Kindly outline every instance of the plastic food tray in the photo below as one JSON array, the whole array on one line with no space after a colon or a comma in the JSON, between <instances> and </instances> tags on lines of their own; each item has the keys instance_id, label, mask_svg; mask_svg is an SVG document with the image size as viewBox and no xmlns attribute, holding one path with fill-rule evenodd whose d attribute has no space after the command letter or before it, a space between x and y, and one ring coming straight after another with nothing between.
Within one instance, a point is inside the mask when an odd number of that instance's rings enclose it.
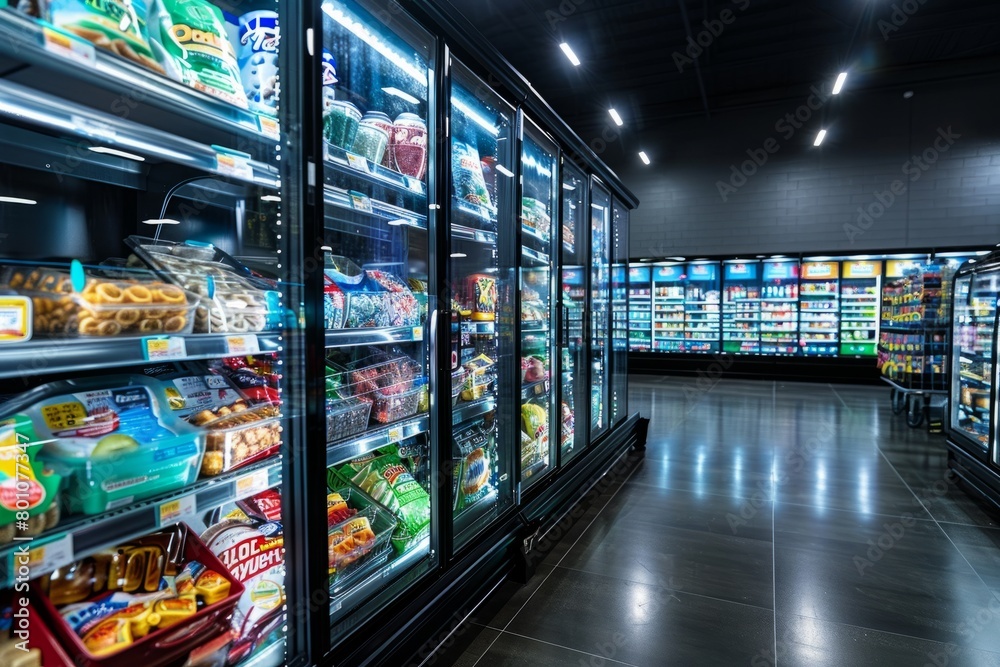
<instances>
[{"instance_id":1,"label":"plastic food tray","mask_svg":"<svg viewBox=\"0 0 1000 667\"><path fill-rule=\"evenodd\" d=\"M155 631L135 641L128 647L109 655L95 656L88 651L81 640L63 621L57 609L43 592L38 581L32 582L32 592L48 628L75 659L73 664L83 667L132 667L140 664L144 667L155 667L176 662L190 652L191 648L230 632L233 612L244 591L243 585L186 524L179 524L178 530L182 533L184 562L197 561L227 579L230 584L229 596L214 604L204 606L192 616L169 627Z\"/></svg>"},{"instance_id":2,"label":"plastic food tray","mask_svg":"<svg viewBox=\"0 0 1000 667\"><path fill-rule=\"evenodd\" d=\"M330 574L331 593L336 594L346 589L350 584L363 578L386 562L391 550L391 538L399 522L391 512L338 474L331 472L331 482L341 487L336 490L351 508L359 511L354 517L329 528L328 534L340 532L345 524L358 517L367 517L376 538L374 543L367 552L358 554L358 559Z\"/></svg>"},{"instance_id":3,"label":"plastic food tray","mask_svg":"<svg viewBox=\"0 0 1000 667\"><path fill-rule=\"evenodd\" d=\"M374 391L374 401L371 415L374 420L380 423L388 423L409 417L417 413L422 387L417 387L397 393L392 391L406 384L413 384L409 382Z\"/></svg>"},{"instance_id":4,"label":"plastic food tray","mask_svg":"<svg viewBox=\"0 0 1000 667\"><path fill-rule=\"evenodd\" d=\"M214 476L267 457L275 453L280 448L282 430L280 420L281 415L279 405L263 404L239 412L235 412L203 425L208 432L206 436L206 449L201 468L201 475Z\"/></svg>"},{"instance_id":5,"label":"plastic food tray","mask_svg":"<svg viewBox=\"0 0 1000 667\"><path fill-rule=\"evenodd\" d=\"M460 367L451 373L451 390L453 405L457 404L460 400L461 393L465 383L466 372L464 367Z\"/></svg>"},{"instance_id":6,"label":"plastic food tray","mask_svg":"<svg viewBox=\"0 0 1000 667\"><path fill-rule=\"evenodd\" d=\"M99 271L89 271L82 292L75 292L69 272L49 268L6 267L2 272L0 283L31 299L33 306L33 333L38 336L46 334L63 337L108 337L126 335L186 334L192 331L196 297L173 285L159 280L149 271L131 271L129 280L105 276Z\"/></svg>"},{"instance_id":7,"label":"plastic food tray","mask_svg":"<svg viewBox=\"0 0 1000 667\"><path fill-rule=\"evenodd\" d=\"M363 401L353 397L341 399L327 399L326 417L327 429L327 441L332 442L344 439L365 431L368 426L370 412L372 406L371 402Z\"/></svg>"}]
</instances>

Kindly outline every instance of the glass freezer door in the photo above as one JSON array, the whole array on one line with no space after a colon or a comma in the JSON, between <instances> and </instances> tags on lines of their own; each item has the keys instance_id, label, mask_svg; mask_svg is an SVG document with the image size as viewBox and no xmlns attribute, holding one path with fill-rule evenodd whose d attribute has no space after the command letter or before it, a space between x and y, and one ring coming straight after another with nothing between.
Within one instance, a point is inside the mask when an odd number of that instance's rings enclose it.
<instances>
[{"instance_id":1,"label":"glass freezer door","mask_svg":"<svg viewBox=\"0 0 1000 667\"><path fill-rule=\"evenodd\" d=\"M640 352L647 352L652 349L651 340L652 313L651 296L651 266L643 264L630 264L628 270L628 327L629 351Z\"/></svg>"},{"instance_id":2,"label":"glass freezer door","mask_svg":"<svg viewBox=\"0 0 1000 667\"><path fill-rule=\"evenodd\" d=\"M991 430L990 415L992 395L993 367L993 340L999 272L961 275L956 279L953 316L951 415L952 431L974 445L974 450L985 454L988 450Z\"/></svg>"},{"instance_id":3,"label":"glass freezer door","mask_svg":"<svg viewBox=\"0 0 1000 667\"><path fill-rule=\"evenodd\" d=\"M332 644L436 566L431 545L431 494L439 492L431 483L436 435L430 432L428 317L437 307L430 268L428 164L433 164L435 144L428 142L428 127L434 106L431 81L435 40L403 12L387 15L374 0L326 0L322 5L323 216L325 233L315 256L323 258L327 470L321 472L327 485ZM370 545L359 546L356 533L367 527Z\"/></svg>"},{"instance_id":4,"label":"glass freezer door","mask_svg":"<svg viewBox=\"0 0 1000 667\"><path fill-rule=\"evenodd\" d=\"M520 390L521 431L520 438L520 478L523 489L528 487L554 468L556 439L551 426L557 423L555 395L552 386L551 369L556 368L553 347L555 289L554 272L557 235L551 224L557 201L557 145L527 118L523 118L521 169L520 264L520 329L521 333Z\"/></svg>"},{"instance_id":5,"label":"glass freezer door","mask_svg":"<svg viewBox=\"0 0 1000 667\"><path fill-rule=\"evenodd\" d=\"M450 146L449 253L447 278L451 286L452 340L451 386L453 431L446 448L454 478L451 493L454 551L459 549L512 504L515 472L512 447L519 439L517 424L522 423L514 399L520 392L519 366L515 358L515 311L517 282L515 274L515 184L514 109L462 64L453 60L449 113L451 138Z\"/></svg>"},{"instance_id":6,"label":"glass freezer door","mask_svg":"<svg viewBox=\"0 0 1000 667\"><path fill-rule=\"evenodd\" d=\"M753 261L734 260L723 263L723 330L723 352L734 354L760 354L760 326L761 322L760 307L761 277L761 263Z\"/></svg>"},{"instance_id":7,"label":"glass freezer door","mask_svg":"<svg viewBox=\"0 0 1000 667\"><path fill-rule=\"evenodd\" d=\"M586 178L581 171L564 162L562 173L561 302L560 343L560 459L562 465L581 453L586 448L588 404L587 342L585 337L587 276L586 265L588 235L587 230L588 191Z\"/></svg>"},{"instance_id":8,"label":"glass freezer door","mask_svg":"<svg viewBox=\"0 0 1000 667\"><path fill-rule=\"evenodd\" d=\"M609 232L611 217L611 198L609 192L596 179L592 179L591 202L591 284L590 288L591 336L590 357L591 379L590 391L591 419L591 440L601 435L607 430L610 417L608 399L609 395L610 373L609 363L610 351L609 331L611 323L610 316L610 243Z\"/></svg>"},{"instance_id":9,"label":"glass freezer door","mask_svg":"<svg viewBox=\"0 0 1000 667\"><path fill-rule=\"evenodd\" d=\"M615 198L613 205L612 234L613 258L611 277L612 309L612 334L611 425L616 424L627 415L629 324L628 275L628 209Z\"/></svg>"}]
</instances>

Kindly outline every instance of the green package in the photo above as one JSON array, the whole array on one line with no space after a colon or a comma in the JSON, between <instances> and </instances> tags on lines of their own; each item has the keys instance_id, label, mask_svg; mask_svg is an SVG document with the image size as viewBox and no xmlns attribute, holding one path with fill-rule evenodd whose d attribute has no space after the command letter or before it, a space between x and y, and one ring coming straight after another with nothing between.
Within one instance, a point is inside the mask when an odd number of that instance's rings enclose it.
<instances>
[{"instance_id":1,"label":"green package","mask_svg":"<svg viewBox=\"0 0 1000 667\"><path fill-rule=\"evenodd\" d=\"M116 54L161 74L165 71L155 58L150 46L147 30L147 9L145 0L51 0L48 4L48 17L52 24L92 43L96 46Z\"/></svg>"},{"instance_id":2,"label":"green package","mask_svg":"<svg viewBox=\"0 0 1000 667\"><path fill-rule=\"evenodd\" d=\"M36 535L56 525L59 520L58 494L62 478L36 460L36 454L41 445L29 417L19 414L0 420L0 545L9 542L17 535Z\"/></svg>"},{"instance_id":3,"label":"green package","mask_svg":"<svg viewBox=\"0 0 1000 667\"><path fill-rule=\"evenodd\" d=\"M225 20L220 9L205 0L156 0L153 13L158 28L152 31L177 65L183 82L191 87L245 109L249 107L242 84L235 49L228 37Z\"/></svg>"}]
</instances>

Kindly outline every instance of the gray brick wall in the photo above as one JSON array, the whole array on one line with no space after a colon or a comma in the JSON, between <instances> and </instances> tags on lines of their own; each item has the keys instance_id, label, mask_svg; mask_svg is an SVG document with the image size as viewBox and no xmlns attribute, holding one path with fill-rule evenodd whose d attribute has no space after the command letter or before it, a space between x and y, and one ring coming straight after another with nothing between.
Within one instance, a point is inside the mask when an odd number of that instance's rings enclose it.
<instances>
[{"instance_id":1,"label":"gray brick wall","mask_svg":"<svg viewBox=\"0 0 1000 667\"><path fill-rule=\"evenodd\" d=\"M1000 242L1000 120L995 111L999 79L915 88L912 100L903 99L901 90L847 93L826 103L821 111L790 138L776 131L776 122L806 99L758 109L716 114L710 119L687 119L667 124L658 135L646 127L642 132L643 145L655 147L653 167L643 167L625 151L607 158L642 202L631 218L631 257L726 255L814 252L856 252L890 249L972 246L991 247ZM760 151L768 138L775 138L780 148L724 202L716 183L730 180L731 167L749 159L746 151ZM912 156L933 151L941 129L960 135L914 182ZM907 189L868 224L859 225L859 207L879 212L877 193L885 193L898 179ZM819 150L810 146L820 125L831 128L826 142Z\"/></svg>"}]
</instances>

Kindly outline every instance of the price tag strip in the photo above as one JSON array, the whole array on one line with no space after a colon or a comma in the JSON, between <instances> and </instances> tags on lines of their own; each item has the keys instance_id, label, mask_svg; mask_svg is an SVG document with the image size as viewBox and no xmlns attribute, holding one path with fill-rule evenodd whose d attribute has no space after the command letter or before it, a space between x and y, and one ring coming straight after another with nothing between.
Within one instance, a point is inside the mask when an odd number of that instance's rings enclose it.
<instances>
[{"instance_id":1,"label":"price tag strip","mask_svg":"<svg viewBox=\"0 0 1000 667\"><path fill-rule=\"evenodd\" d=\"M370 173L368 162L366 158L348 152L347 157L348 163L351 168L368 173Z\"/></svg>"},{"instance_id":2,"label":"price tag strip","mask_svg":"<svg viewBox=\"0 0 1000 667\"><path fill-rule=\"evenodd\" d=\"M44 26L41 35L43 48L50 53L90 66L96 66L97 60L95 46L89 42L75 37L67 33L50 26Z\"/></svg>"},{"instance_id":3,"label":"price tag strip","mask_svg":"<svg viewBox=\"0 0 1000 667\"><path fill-rule=\"evenodd\" d=\"M13 556L13 575L19 578L23 572L21 568L26 568L28 576L31 579L47 574L58 568L73 562L75 557L72 534L68 534L60 538L37 546L29 547L27 560L17 555L16 550Z\"/></svg>"},{"instance_id":4,"label":"price tag strip","mask_svg":"<svg viewBox=\"0 0 1000 667\"><path fill-rule=\"evenodd\" d=\"M353 208L360 211L371 214L373 212L371 199L363 194L351 192L350 195Z\"/></svg>"},{"instance_id":5,"label":"price tag strip","mask_svg":"<svg viewBox=\"0 0 1000 667\"><path fill-rule=\"evenodd\" d=\"M236 499L247 497L268 489L269 487L269 472L266 468L249 475L237 479L235 483L235 491Z\"/></svg>"},{"instance_id":6,"label":"price tag strip","mask_svg":"<svg viewBox=\"0 0 1000 667\"><path fill-rule=\"evenodd\" d=\"M195 494L192 494L170 501L161 504L158 511L159 527L163 527L196 518L197 512L197 503Z\"/></svg>"},{"instance_id":7,"label":"price tag strip","mask_svg":"<svg viewBox=\"0 0 1000 667\"><path fill-rule=\"evenodd\" d=\"M263 115L259 115L258 118L259 128L262 135L272 139L279 140L281 135L280 132L280 125L277 119Z\"/></svg>"},{"instance_id":8,"label":"price tag strip","mask_svg":"<svg viewBox=\"0 0 1000 667\"><path fill-rule=\"evenodd\" d=\"M183 337L171 336L169 337L148 337L142 339L142 350L144 358L149 361L164 361L182 359L187 358L186 342Z\"/></svg>"},{"instance_id":9,"label":"price tag strip","mask_svg":"<svg viewBox=\"0 0 1000 667\"><path fill-rule=\"evenodd\" d=\"M241 356L255 354L260 352L259 338L254 334L246 334L242 335L231 335L226 338L227 355L234 356Z\"/></svg>"},{"instance_id":10,"label":"price tag strip","mask_svg":"<svg viewBox=\"0 0 1000 667\"><path fill-rule=\"evenodd\" d=\"M219 174L253 182L253 171L248 154L231 151L218 146L212 146L216 151L216 170Z\"/></svg>"}]
</instances>

